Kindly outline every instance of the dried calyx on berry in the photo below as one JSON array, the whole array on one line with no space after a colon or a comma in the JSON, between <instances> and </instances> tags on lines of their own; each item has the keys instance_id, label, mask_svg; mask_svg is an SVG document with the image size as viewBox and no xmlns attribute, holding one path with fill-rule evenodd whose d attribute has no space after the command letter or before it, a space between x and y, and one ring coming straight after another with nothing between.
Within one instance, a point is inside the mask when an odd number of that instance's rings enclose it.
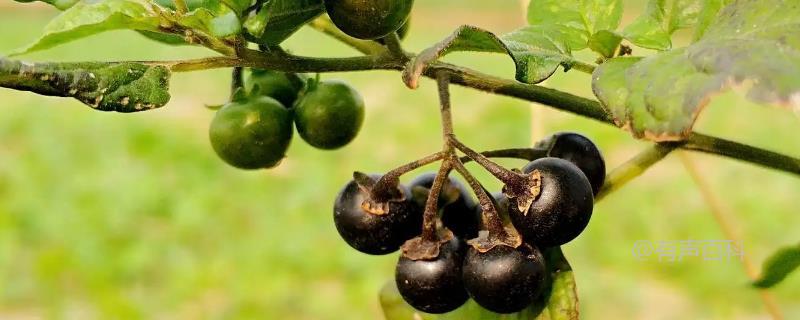
<instances>
[{"instance_id":1,"label":"dried calyx on berry","mask_svg":"<svg viewBox=\"0 0 800 320\"><path fill-rule=\"evenodd\" d=\"M388 193L393 195L387 200L375 200L373 190L384 185L375 182L381 179L381 175L368 175L361 173L354 173L354 179L347 183L337 196L334 206L334 220L337 230L342 238L352 247L367 254L380 255L397 251L404 242L420 234L422 222L422 208L410 198L410 190L399 184L392 186L393 191Z\"/></svg>"}]
</instances>

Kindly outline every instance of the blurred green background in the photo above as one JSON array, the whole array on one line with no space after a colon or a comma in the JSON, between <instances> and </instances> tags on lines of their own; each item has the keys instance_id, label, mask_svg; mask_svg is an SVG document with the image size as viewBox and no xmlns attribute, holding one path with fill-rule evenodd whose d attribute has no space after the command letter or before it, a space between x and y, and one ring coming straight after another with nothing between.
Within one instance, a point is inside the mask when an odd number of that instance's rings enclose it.
<instances>
[{"instance_id":1,"label":"blurred green background","mask_svg":"<svg viewBox=\"0 0 800 320\"><path fill-rule=\"evenodd\" d=\"M405 88L396 72L323 75L348 80L360 90L368 105L367 119L360 138L344 150L317 151L296 139L283 166L269 171L246 172L233 169L216 158L207 140L207 126L213 114L202 106L224 102L228 93L228 70L176 74L172 81L173 100L163 109L137 114L98 113L71 99L59 99L2 89L0 96L0 319L382 319L376 294L383 283L392 278L396 255L376 257L357 253L340 240L332 223L332 200L354 170L378 173L436 150L440 145L435 85L427 79L416 92ZM675 155L597 205L592 223L583 235L563 248L576 273L584 319L764 319L767 314L738 261L705 261L696 257L673 263L637 260L631 252L636 240L725 239L707 206ZM615 128L516 100L458 88L453 90L456 130L462 139L478 149L528 146L543 134L563 130L579 131L593 138L604 151L609 167L615 167L648 145ZM746 254L759 264L775 247L800 242L796 227L800 222L796 202L800 179L725 159L698 154L695 159L733 215L735 231L741 234ZM787 110L750 104L734 92L718 96L699 120L698 130L800 157L800 139L795 139L799 120ZM444 37L461 24L474 24L502 34L523 24L523 16L516 0L417 1L407 48L415 52ZM214 53L199 48L171 47L150 42L136 33L114 31L23 58L36 61L147 60L208 56ZM46 7L3 2L0 6L0 53L7 53L32 41L56 11ZM285 45L298 54L322 56L355 55L352 50L305 28ZM457 53L447 60L506 77L513 76L513 65L507 56ZM794 276L772 291L787 319L800 319L800 277ZM582 73L557 73L546 85L590 97L590 77ZM628 1L625 21L630 21L642 7L642 1ZM473 165L480 178L494 191L500 185Z\"/></svg>"}]
</instances>

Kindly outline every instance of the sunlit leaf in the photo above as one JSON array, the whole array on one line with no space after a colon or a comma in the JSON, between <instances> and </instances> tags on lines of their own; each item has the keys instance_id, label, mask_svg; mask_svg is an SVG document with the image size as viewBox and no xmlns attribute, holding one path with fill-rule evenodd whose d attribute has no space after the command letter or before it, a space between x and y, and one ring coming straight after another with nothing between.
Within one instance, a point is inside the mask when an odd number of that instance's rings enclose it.
<instances>
[{"instance_id":1,"label":"sunlit leaf","mask_svg":"<svg viewBox=\"0 0 800 320\"><path fill-rule=\"evenodd\" d=\"M672 34L681 29L696 27L696 40L700 37L711 21L725 4L730 3L732 0L650 0L643 14L624 29L623 36L637 46L647 48L659 50L666 50L672 48Z\"/></svg>"},{"instance_id":2,"label":"sunlit leaf","mask_svg":"<svg viewBox=\"0 0 800 320\"><path fill-rule=\"evenodd\" d=\"M47 49L85 37L107 31L121 29L145 30L154 31L158 29L159 21L155 14L148 10L141 1L131 0L108 0L95 3L80 2L63 12L55 18L45 27L43 36L30 46L15 53L16 54L28 53Z\"/></svg>"},{"instance_id":3,"label":"sunlit leaf","mask_svg":"<svg viewBox=\"0 0 800 320\"><path fill-rule=\"evenodd\" d=\"M688 47L673 50L642 59L632 58L615 58L603 64L593 74L593 90L618 126L628 129L637 137L658 141L682 140L690 133L697 117L713 95L733 85L744 84L749 88L748 99L763 103L772 103L800 108L800 36L800 2L777 0L738 0L723 9L707 28L700 39Z\"/></svg>"}]
</instances>

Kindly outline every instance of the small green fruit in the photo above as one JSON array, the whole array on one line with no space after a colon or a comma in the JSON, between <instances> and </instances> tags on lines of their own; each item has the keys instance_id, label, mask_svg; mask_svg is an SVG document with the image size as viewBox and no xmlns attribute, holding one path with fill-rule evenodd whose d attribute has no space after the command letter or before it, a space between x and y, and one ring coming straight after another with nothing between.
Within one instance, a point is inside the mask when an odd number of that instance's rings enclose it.
<instances>
[{"instance_id":1,"label":"small green fruit","mask_svg":"<svg viewBox=\"0 0 800 320\"><path fill-rule=\"evenodd\" d=\"M234 167L245 169L251 169L270 168L276 166L285 156L293 135L291 112L275 99L262 96L239 101L231 102L218 111L210 125L209 136L213 148L220 158Z\"/></svg>"},{"instance_id":2,"label":"small green fruit","mask_svg":"<svg viewBox=\"0 0 800 320\"><path fill-rule=\"evenodd\" d=\"M271 97L277 100L290 109L294 104L303 85L306 80L304 76L297 75L297 79L291 79L294 75L273 71L253 69L250 74L245 80L245 88L247 93L252 95L257 86L259 88L257 93L258 95Z\"/></svg>"},{"instance_id":3,"label":"small green fruit","mask_svg":"<svg viewBox=\"0 0 800 320\"><path fill-rule=\"evenodd\" d=\"M358 92L346 83L339 81L323 81L316 84L312 83L304 94L300 98L295 107L295 122L300 136L308 143L316 148L330 150L345 146L356 137L363 123L365 111L364 102Z\"/></svg>"}]
</instances>

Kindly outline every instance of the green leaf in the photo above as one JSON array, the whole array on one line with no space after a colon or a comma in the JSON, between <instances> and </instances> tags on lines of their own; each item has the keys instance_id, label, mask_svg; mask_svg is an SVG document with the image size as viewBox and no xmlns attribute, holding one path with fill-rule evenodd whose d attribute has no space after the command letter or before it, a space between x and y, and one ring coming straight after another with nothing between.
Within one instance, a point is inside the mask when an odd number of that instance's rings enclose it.
<instances>
[{"instance_id":1,"label":"green leaf","mask_svg":"<svg viewBox=\"0 0 800 320\"><path fill-rule=\"evenodd\" d=\"M249 0L222 0L219 2L223 3L223 4L236 12L240 15L247 9L248 9L253 1Z\"/></svg>"},{"instance_id":2,"label":"green leaf","mask_svg":"<svg viewBox=\"0 0 800 320\"><path fill-rule=\"evenodd\" d=\"M471 300L455 311L440 315L433 315L419 312L405 302L398 291L394 281L388 281L380 291L379 298L386 320L462 320L466 319L475 320L529 320L533 319L540 320L575 320L579 317L577 292L573 272L560 248L550 248L543 252L546 261L548 273L548 284L539 299L528 308L518 313L501 315L489 311L481 307Z\"/></svg>"},{"instance_id":3,"label":"green leaf","mask_svg":"<svg viewBox=\"0 0 800 320\"><path fill-rule=\"evenodd\" d=\"M731 3L734 0L706 0L703 8L698 15L696 22L694 34L692 40L694 42L698 41L704 34L707 29L710 25L716 18L720 10L725 6Z\"/></svg>"},{"instance_id":4,"label":"green leaf","mask_svg":"<svg viewBox=\"0 0 800 320\"><path fill-rule=\"evenodd\" d=\"M800 39L794 35L800 34L800 3L777 0L737 0L723 9L714 21L710 23L700 39L688 47L669 51L642 59L632 58L614 58L597 68L593 76L593 91L618 126L628 129L637 137L657 141L672 141L685 139L691 131L696 119L712 95L733 85L747 82L749 89L748 98L760 103L773 103L800 108Z\"/></svg>"},{"instance_id":5,"label":"green leaf","mask_svg":"<svg viewBox=\"0 0 800 320\"><path fill-rule=\"evenodd\" d=\"M158 29L159 19L139 1L131 0L107 0L92 4L85 2L78 3L55 18L45 27L44 35L33 44L13 54L15 55L47 49L88 36L111 30L122 29L148 30L153 31Z\"/></svg>"},{"instance_id":6,"label":"green leaf","mask_svg":"<svg viewBox=\"0 0 800 320\"><path fill-rule=\"evenodd\" d=\"M800 245L796 245L794 246L786 247L779 250L769 257L763 264L761 277L753 283L753 286L764 289L773 287L783 281L787 276L800 267Z\"/></svg>"},{"instance_id":7,"label":"green leaf","mask_svg":"<svg viewBox=\"0 0 800 320\"><path fill-rule=\"evenodd\" d=\"M71 7L80 0L38 0L38 1L43 2L51 5L59 9L60 10L65 10ZM17 2L26 3L35 2L36 0L14 0Z\"/></svg>"},{"instance_id":8,"label":"green leaf","mask_svg":"<svg viewBox=\"0 0 800 320\"><path fill-rule=\"evenodd\" d=\"M91 62L87 63L30 63L0 58L0 87L32 92L49 96L72 97L97 110L123 112L135 112L158 108L166 104L171 99L168 91L170 74L169 69L163 66L130 62L114 63Z\"/></svg>"},{"instance_id":9,"label":"green leaf","mask_svg":"<svg viewBox=\"0 0 800 320\"><path fill-rule=\"evenodd\" d=\"M186 2L188 12L177 19L179 24L184 27L199 31L218 38L224 38L233 36L239 34L242 29L242 24L237 12L237 8L232 8L227 4L219 1L211 0L190 0ZM162 32L156 32L140 31L140 33L153 40L172 45L183 44L187 44L182 35ZM155 2L160 6L170 10L175 10L175 5L173 0L156 0Z\"/></svg>"},{"instance_id":10,"label":"green leaf","mask_svg":"<svg viewBox=\"0 0 800 320\"><path fill-rule=\"evenodd\" d=\"M589 47L594 51L606 58L610 58L613 57L623 38L616 33L605 30L601 30L591 36L588 43Z\"/></svg>"},{"instance_id":11,"label":"green leaf","mask_svg":"<svg viewBox=\"0 0 800 320\"><path fill-rule=\"evenodd\" d=\"M575 51L587 48L590 36L600 31L615 30L619 25L622 15L623 6L621 0L575 0L571 1L555 0L532 0L528 9L528 21L531 26L539 26L559 29L566 37L556 39L563 42Z\"/></svg>"},{"instance_id":12,"label":"green leaf","mask_svg":"<svg viewBox=\"0 0 800 320\"><path fill-rule=\"evenodd\" d=\"M618 0L582 0L572 1L550 0L534 0L529 4L528 15L529 25L499 37L488 31L472 26L462 26L444 40L420 54L411 70L406 76L406 82L414 88L417 79L428 65L451 52L468 51L506 53L514 60L516 67L516 80L526 83L539 83L550 77L561 66L567 71L579 63L573 57L571 52L589 48L606 57L612 56L621 41L621 37L610 31L616 29L620 22L622 13L622 2Z\"/></svg>"},{"instance_id":13,"label":"green leaf","mask_svg":"<svg viewBox=\"0 0 800 320\"><path fill-rule=\"evenodd\" d=\"M267 0L260 9L257 14L252 16L245 21L245 28L257 43L270 46L279 44L290 36L305 24L326 11L322 0Z\"/></svg>"},{"instance_id":14,"label":"green leaf","mask_svg":"<svg viewBox=\"0 0 800 320\"><path fill-rule=\"evenodd\" d=\"M413 61L413 67L409 69L410 73L406 75L407 82L414 88L413 81L420 76L428 65L450 53L460 51L506 53L514 60L516 67L516 80L527 83L538 83L545 80L553 74L560 64L567 70L575 62L568 47L563 42L553 40L563 35L564 28L554 27L550 29L539 26L529 26L510 33L500 38L488 31L472 26L462 26L447 38L432 47L421 52Z\"/></svg>"},{"instance_id":15,"label":"green leaf","mask_svg":"<svg viewBox=\"0 0 800 320\"><path fill-rule=\"evenodd\" d=\"M541 30L540 37L560 48L564 48L561 53L571 57L571 51L577 51L589 48L605 57L610 57L620 43L621 37L613 32L619 25L622 15L623 6L621 0L584 0L572 1L550 0L533 0L529 6L528 13L529 28L536 30ZM527 41L520 39L524 43L538 47L542 40ZM543 49L550 51L545 45ZM565 58L562 62L570 61Z\"/></svg>"},{"instance_id":16,"label":"green leaf","mask_svg":"<svg viewBox=\"0 0 800 320\"><path fill-rule=\"evenodd\" d=\"M556 320L574 320L579 319L579 307L576 284L573 270L564 256L560 247L545 249L543 252L552 281L548 291L543 295L538 304L542 310L537 319L543 320L547 319ZM536 306L529 308L535 310Z\"/></svg>"},{"instance_id":17,"label":"green leaf","mask_svg":"<svg viewBox=\"0 0 800 320\"><path fill-rule=\"evenodd\" d=\"M672 46L671 36L675 31L686 28L696 27L696 35L695 39L699 39L705 29L723 6L733 0L650 0L643 14L624 29L623 34L625 38L640 47L658 50L669 50Z\"/></svg>"}]
</instances>

